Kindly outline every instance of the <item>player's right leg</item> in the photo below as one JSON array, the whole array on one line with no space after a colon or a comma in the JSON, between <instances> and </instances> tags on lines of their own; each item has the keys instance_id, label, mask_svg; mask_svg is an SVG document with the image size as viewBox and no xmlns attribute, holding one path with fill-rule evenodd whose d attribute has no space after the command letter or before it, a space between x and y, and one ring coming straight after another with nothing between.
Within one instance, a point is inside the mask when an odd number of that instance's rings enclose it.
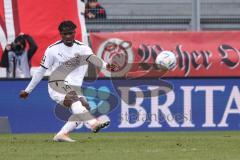
<instances>
[{"instance_id":1,"label":"player's right leg","mask_svg":"<svg viewBox=\"0 0 240 160\"><path fill-rule=\"evenodd\" d=\"M75 140L71 139L68 134L61 134L59 133L55 135L53 139L53 141L58 142L75 142Z\"/></svg>"},{"instance_id":2,"label":"player's right leg","mask_svg":"<svg viewBox=\"0 0 240 160\"><path fill-rule=\"evenodd\" d=\"M78 101L77 101L73 103L72 102L71 109L73 113L74 118L72 118L72 121L83 121L87 123L91 126L93 134L98 132L103 128L104 128L110 124L110 122L109 121L105 122L101 122L94 117L89 111L85 105L84 107L83 104L87 105L86 104L86 102ZM71 116L70 119L71 121Z\"/></svg>"},{"instance_id":3,"label":"player's right leg","mask_svg":"<svg viewBox=\"0 0 240 160\"><path fill-rule=\"evenodd\" d=\"M92 132L95 133L99 132L101 129L106 127L109 126L110 122L111 121L105 121L107 122L102 122L101 124L101 122L93 126L92 127Z\"/></svg>"},{"instance_id":4,"label":"player's right leg","mask_svg":"<svg viewBox=\"0 0 240 160\"><path fill-rule=\"evenodd\" d=\"M95 123L92 127L92 132L95 133L99 132L101 129L107 127L110 123L110 121L105 121L107 122L103 122ZM85 98L86 97L79 97L79 100L85 108L89 111L90 111L90 107L89 104Z\"/></svg>"},{"instance_id":5,"label":"player's right leg","mask_svg":"<svg viewBox=\"0 0 240 160\"><path fill-rule=\"evenodd\" d=\"M69 137L69 133L76 128L77 125L78 127L78 122L71 121L67 121L58 133L54 136L53 141L60 142L75 142L75 140L74 140ZM61 105L64 100L66 95L64 94L59 93L55 91L49 87L48 88L49 94L51 98L55 101Z\"/></svg>"},{"instance_id":6,"label":"player's right leg","mask_svg":"<svg viewBox=\"0 0 240 160\"><path fill-rule=\"evenodd\" d=\"M66 123L61 129L55 136L53 139L55 141L60 141L58 142L64 141L69 142L73 142L76 140L73 140L68 136L70 132L74 130L78 125L80 123L83 121L87 122L92 128L92 130L95 134L96 133L101 129L109 125L110 122L100 122L93 116L91 114L82 104L77 95L76 92L72 91L65 95L57 93L53 94L50 95L52 99L53 99L58 102L60 102L62 98L63 100L63 105L71 108L73 114Z\"/></svg>"}]
</instances>

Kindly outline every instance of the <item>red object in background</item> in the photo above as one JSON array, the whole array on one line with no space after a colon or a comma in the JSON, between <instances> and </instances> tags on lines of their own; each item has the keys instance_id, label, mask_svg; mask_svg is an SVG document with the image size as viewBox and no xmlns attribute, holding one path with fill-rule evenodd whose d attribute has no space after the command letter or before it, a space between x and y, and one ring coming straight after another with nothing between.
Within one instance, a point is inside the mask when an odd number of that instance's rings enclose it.
<instances>
[{"instance_id":1,"label":"red object in background","mask_svg":"<svg viewBox=\"0 0 240 160\"><path fill-rule=\"evenodd\" d=\"M20 0L12 1L13 0L6 1L0 0L0 26L4 31L6 35L7 31L6 27L7 25L6 17L4 13L4 5L11 7L8 2L12 2L12 7L14 22L15 33L16 35L21 32L28 34L32 36L36 42L38 46L37 52L32 59L32 66L39 66L41 60L45 50L47 46L56 41L60 38L58 31L58 26L62 20L72 20L77 26L77 31L76 38L81 41L82 40L81 35L81 30L78 11L77 0L60 0L62 1L56 0L47 1L37 0L23 0L25 1ZM2 53L1 51L0 58ZM1 50L2 49L0 45Z\"/></svg>"},{"instance_id":2,"label":"red object in background","mask_svg":"<svg viewBox=\"0 0 240 160\"><path fill-rule=\"evenodd\" d=\"M131 68L125 69L125 71L129 72L136 77L139 77L138 73L145 77L161 77L162 73L155 69L153 64L156 56L161 50L168 50L173 51L176 55L178 60L178 64L173 70L168 72L165 76L170 77L219 77L234 76L232 77L240 76L240 47L239 42L240 32L236 31L217 31L213 32L138 32L92 33L90 34L90 38L94 52L110 63L112 55L117 55L118 59L118 63L123 64L122 67L124 71L124 64L132 64ZM119 73L115 75L124 74L119 72Z\"/></svg>"}]
</instances>

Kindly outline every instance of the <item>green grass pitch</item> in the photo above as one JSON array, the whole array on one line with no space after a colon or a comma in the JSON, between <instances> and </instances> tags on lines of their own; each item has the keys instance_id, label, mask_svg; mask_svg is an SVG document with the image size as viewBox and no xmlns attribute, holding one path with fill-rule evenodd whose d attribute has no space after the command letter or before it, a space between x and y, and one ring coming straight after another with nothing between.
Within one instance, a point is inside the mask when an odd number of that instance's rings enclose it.
<instances>
[{"instance_id":1,"label":"green grass pitch","mask_svg":"<svg viewBox=\"0 0 240 160\"><path fill-rule=\"evenodd\" d=\"M230 132L133 132L111 133L99 133L95 134L91 133L75 133L70 136L78 141L74 143L58 142L52 142L53 134L0 134L0 160L86 160L163 160L240 160L240 132L236 131Z\"/></svg>"}]
</instances>

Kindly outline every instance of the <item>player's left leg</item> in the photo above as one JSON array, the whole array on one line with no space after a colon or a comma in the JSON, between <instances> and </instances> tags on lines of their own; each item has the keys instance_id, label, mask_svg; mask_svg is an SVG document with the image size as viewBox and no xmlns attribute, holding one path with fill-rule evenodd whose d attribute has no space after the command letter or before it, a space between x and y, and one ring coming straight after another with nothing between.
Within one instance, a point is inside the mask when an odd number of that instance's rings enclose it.
<instances>
[{"instance_id":1,"label":"player's left leg","mask_svg":"<svg viewBox=\"0 0 240 160\"><path fill-rule=\"evenodd\" d=\"M95 133L99 132L100 130L101 129L107 127L110 123L110 121L105 121L107 122L102 122L96 123L92 125L92 132ZM90 106L86 99L84 98L86 97L79 97L79 100L85 108L89 111L91 110ZM94 119L93 117L92 119Z\"/></svg>"},{"instance_id":2,"label":"player's left leg","mask_svg":"<svg viewBox=\"0 0 240 160\"><path fill-rule=\"evenodd\" d=\"M91 126L92 130L93 133L97 133L101 129L109 125L110 123L109 121L105 122L101 122L96 119L98 118L96 118L89 112L90 108L87 102L88 101L83 101L83 96L81 100L81 101L74 102L71 106L71 107L73 114L74 115L78 115L73 118L72 119L73 121L77 120L82 122L83 121L87 123ZM71 117L69 118L71 119Z\"/></svg>"},{"instance_id":3,"label":"player's left leg","mask_svg":"<svg viewBox=\"0 0 240 160\"><path fill-rule=\"evenodd\" d=\"M67 121L58 133L54 136L53 140L59 142L75 142L75 140L74 140L69 137L69 133L75 129L78 126L79 122L77 121ZM61 94L50 89L51 92L49 93L51 98L57 102L57 103L61 103L63 105L61 102L63 102L66 104L63 106L67 107L70 107L72 103L72 101L76 101L79 99L77 99L71 94L67 95Z\"/></svg>"},{"instance_id":4,"label":"player's left leg","mask_svg":"<svg viewBox=\"0 0 240 160\"><path fill-rule=\"evenodd\" d=\"M92 128L92 130L95 134L96 133L101 129L109 125L110 122L105 122L103 123L98 121L83 105L81 101L79 99L76 93L77 92L71 91L65 96L63 104L67 107L71 107L72 112L73 114L62 128L56 135L53 140L56 141L60 141L75 142L67 135L76 128L80 122L84 121L88 123Z\"/></svg>"}]
</instances>

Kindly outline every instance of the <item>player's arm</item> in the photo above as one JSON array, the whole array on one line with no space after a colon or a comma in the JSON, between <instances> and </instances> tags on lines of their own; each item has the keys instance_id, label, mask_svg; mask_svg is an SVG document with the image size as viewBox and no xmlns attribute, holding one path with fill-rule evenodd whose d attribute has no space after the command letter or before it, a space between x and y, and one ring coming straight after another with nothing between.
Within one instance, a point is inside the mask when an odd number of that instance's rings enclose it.
<instances>
[{"instance_id":1,"label":"player's arm","mask_svg":"<svg viewBox=\"0 0 240 160\"><path fill-rule=\"evenodd\" d=\"M106 69L108 64L104 61L95 55L93 54L92 54L88 56L86 60L88 62L99 68L101 68Z\"/></svg>"},{"instance_id":2,"label":"player's arm","mask_svg":"<svg viewBox=\"0 0 240 160\"><path fill-rule=\"evenodd\" d=\"M86 57L84 57L85 60L90 63L99 68L105 69L111 71L115 71L117 67L117 66L113 64L109 64L107 63L103 60L95 55L90 47L86 46L85 45L83 52L85 52Z\"/></svg>"},{"instance_id":3,"label":"player's arm","mask_svg":"<svg viewBox=\"0 0 240 160\"><path fill-rule=\"evenodd\" d=\"M42 79L47 69L51 67L53 63L53 57L49 50L50 49L47 49L43 58L41 62L40 66L34 74L31 80L26 89L21 91L19 97L20 95L20 98L26 99L28 96L32 91L38 84Z\"/></svg>"},{"instance_id":4,"label":"player's arm","mask_svg":"<svg viewBox=\"0 0 240 160\"><path fill-rule=\"evenodd\" d=\"M112 71L115 71L117 67L117 66L113 64L109 64L104 61L100 58L93 54L91 54L86 60L90 63L96 66L97 67Z\"/></svg>"},{"instance_id":5,"label":"player's arm","mask_svg":"<svg viewBox=\"0 0 240 160\"><path fill-rule=\"evenodd\" d=\"M31 80L26 89L21 91L19 97L20 95L20 98L26 99L28 96L32 91L38 84L42 79L47 69L41 66L40 66L34 74Z\"/></svg>"}]
</instances>

